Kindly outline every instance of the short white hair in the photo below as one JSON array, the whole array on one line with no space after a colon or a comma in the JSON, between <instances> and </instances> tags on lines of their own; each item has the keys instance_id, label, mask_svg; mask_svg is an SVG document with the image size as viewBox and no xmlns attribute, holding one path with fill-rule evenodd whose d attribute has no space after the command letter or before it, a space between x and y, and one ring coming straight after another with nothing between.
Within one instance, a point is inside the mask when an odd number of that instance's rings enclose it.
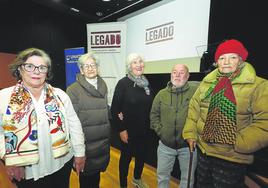
<instances>
[{"instance_id":1,"label":"short white hair","mask_svg":"<svg viewBox=\"0 0 268 188\"><path fill-rule=\"evenodd\" d=\"M89 52L80 56L77 63L78 67L81 68L88 59L92 59L96 64L98 67L99 65L99 60L95 53L93 51L89 51Z\"/></svg>"},{"instance_id":2,"label":"short white hair","mask_svg":"<svg viewBox=\"0 0 268 188\"><path fill-rule=\"evenodd\" d=\"M140 60L144 61L144 58L142 54L138 53L130 53L127 58L126 64L127 68L127 71L130 72L131 72L131 64L137 59L142 59Z\"/></svg>"}]
</instances>

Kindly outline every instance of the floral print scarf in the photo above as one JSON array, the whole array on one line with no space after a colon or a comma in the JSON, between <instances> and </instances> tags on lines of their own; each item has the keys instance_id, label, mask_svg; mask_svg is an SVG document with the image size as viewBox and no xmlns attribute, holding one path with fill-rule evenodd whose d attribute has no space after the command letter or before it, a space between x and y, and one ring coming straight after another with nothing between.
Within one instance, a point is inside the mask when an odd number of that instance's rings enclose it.
<instances>
[{"instance_id":1,"label":"floral print scarf","mask_svg":"<svg viewBox=\"0 0 268 188\"><path fill-rule=\"evenodd\" d=\"M37 163L39 159L38 150L38 136L37 116L30 93L23 85L23 82L18 82L14 88L9 102L6 111L3 115L2 127L4 131L5 139L5 148L6 152L5 157L5 161L6 165L12 165L21 166L33 164ZM48 84L45 84L44 88L45 94L45 98L44 103L47 120L50 130L51 139L53 154L55 158L59 157L68 153L69 149L69 144L68 137L66 132L65 117L65 112L63 104L60 98L54 94L54 88Z\"/></svg>"}]
</instances>

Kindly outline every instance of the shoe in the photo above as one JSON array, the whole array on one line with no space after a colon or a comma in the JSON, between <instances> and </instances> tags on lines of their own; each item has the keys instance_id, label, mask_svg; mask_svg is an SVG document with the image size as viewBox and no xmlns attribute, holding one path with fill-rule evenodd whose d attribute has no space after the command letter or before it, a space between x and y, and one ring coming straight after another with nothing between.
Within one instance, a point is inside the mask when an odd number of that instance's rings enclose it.
<instances>
[{"instance_id":1,"label":"shoe","mask_svg":"<svg viewBox=\"0 0 268 188\"><path fill-rule=\"evenodd\" d=\"M138 188L149 188L149 186L144 182L140 179L137 179L133 178L132 180L132 184L136 186Z\"/></svg>"}]
</instances>

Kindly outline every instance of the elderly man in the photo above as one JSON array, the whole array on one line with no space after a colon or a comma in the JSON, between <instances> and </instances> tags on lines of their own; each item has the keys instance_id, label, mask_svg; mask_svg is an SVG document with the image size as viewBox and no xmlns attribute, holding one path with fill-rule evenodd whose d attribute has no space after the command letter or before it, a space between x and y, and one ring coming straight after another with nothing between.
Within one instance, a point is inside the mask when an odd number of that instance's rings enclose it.
<instances>
[{"instance_id":1,"label":"elderly man","mask_svg":"<svg viewBox=\"0 0 268 188\"><path fill-rule=\"evenodd\" d=\"M182 130L184 126L187 114L189 101L196 90L198 86L198 82L192 82L188 81L189 75L188 67L186 65L178 64L173 67L171 74L171 80L168 82L167 87L159 91L159 92L154 99L150 115L151 127L156 133L160 138L157 154L158 159L157 165L157 169L158 187L163 188L168 188L169 184L170 176L176 157L178 158L180 166L181 174L180 188L186 188L187 182L188 167L190 152L187 143L183 140L182 135ZM193 168L192 172L191 181L191 187L193 187L194 179L194 172L196 165L196 160L197 156L195 151L194 153Z\"/></svg>"},{"instance_id":2,"label":"elderly man","mask_svg":"<svg viewBox=\"0 0 268 188\"><path fill-rule=\"evenodd\" d=\"M202 152L198 152L197 181L197 188L201 187L208 188L212 187L219 188L240 188L245 187L244 181L247 165L253 162L253 153L258 150L268 145L268 110L267 106L268 100L268 81L257 76L254 69L250 64L245 62L248 55L248 51L241 42L233 39L221 43L218 47L215 54L215 58L218 68L209 74L204 78L196 92L190 101L188 114L185 126L183 132L183 136L189 144L192 150L196 144Z\"/></svg>"}]
</instances>

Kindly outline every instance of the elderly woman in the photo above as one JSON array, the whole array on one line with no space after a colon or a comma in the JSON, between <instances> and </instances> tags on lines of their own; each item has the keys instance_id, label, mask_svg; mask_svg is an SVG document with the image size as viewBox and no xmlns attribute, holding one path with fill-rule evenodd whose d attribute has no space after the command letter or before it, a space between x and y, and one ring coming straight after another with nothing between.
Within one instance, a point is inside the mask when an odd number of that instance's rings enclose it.
<instances>
[{"instance_id":1,"label":"elderly woman","mask_svg":"<svg viewBox=\"0 0 268 188\"><path fill-rule=\"evenodd\" d=\"M75 109L82 124L83 130L85 134L86 142L86 162L84 171L81 173L79 178L80 182L80 188L95 188L99 187L100 179L100 172L104 172L108 165L110 157L110 143L109 139L110 133L110 125L108 116L109 112L107 101L107 87L105 82L98 74L99 61L94 53L90 52L81 56L78 60L78 65L80 72L77 76L77 81L71 85L67 89L67 93L70 97Z\"/></svg>"},{"instance_id":2,"label":"elderly woman","mask_svg":"<svg viewBox=\"0 0 268 188\"><path fill-rule=\"evenodd\" d=\"M141 175L143 170L144 162L144 158L146 151L146 143L148 138L148 134L150 127L149 116L153 98L152 92L147 79L143 74L144 70L144 61L143 57L139 54L133 53L128 56L127 61L127 68L128 72L127 76L123 78L117 83L114 94L112 102L111 110L116 130L118 130L120 136L121 142L121 154L119 164L120 187L127 187L127 180L129 165L133 154L135 158L135 162L134 177L132 181L133 184L141 188L148 187L141 179Z\"/></svg>"},{"instance_id":3,"label":"elderly woman","mask_svg":"<svg viewBox=\"0 0 268 188\"><path fill-rule=\"evenodd\" d=\"M19 53L14 62L10 67L11 71L18 81L16 85L8 88L2 89L0 92L1 103L0 104L1 123L0 130L0 157L5 163L5 167L10 179L16 181L19 188L56 187L65 188L69 188L69 176L73 165L71 160L74 155L74 165L78 173L84 169L85 156L84 136L83 134L81 124L73 108L71 101L66 93L60 89L52 86L46 82L51 78L51 60L47 53L42 50L35 48L29 48Z\"/></svg>"},{"instance_id":4,"label":"elderly woman","mask_svg":"<svg viewBox=\"0 0 268 188\"><path fill-rule=\"evenodd\" d=\"M239 40L231 39L220 44L217 49L215 55L215 59L218 68L213 71L204 78L196 92L190 101L188 115L183 132L183 136L190 145L191 150L197 145L200 150L198 159L197 172L197 188L207 188L211 187L220 188L226 187L231 188L243 188L247 186L244 184L247 165L253 163L253 153L268 145L268 110L267 106L268 100L268 81L257 76L253 67L249 63L245 62L249 52Z\"/></svg>"}]
</instances>

